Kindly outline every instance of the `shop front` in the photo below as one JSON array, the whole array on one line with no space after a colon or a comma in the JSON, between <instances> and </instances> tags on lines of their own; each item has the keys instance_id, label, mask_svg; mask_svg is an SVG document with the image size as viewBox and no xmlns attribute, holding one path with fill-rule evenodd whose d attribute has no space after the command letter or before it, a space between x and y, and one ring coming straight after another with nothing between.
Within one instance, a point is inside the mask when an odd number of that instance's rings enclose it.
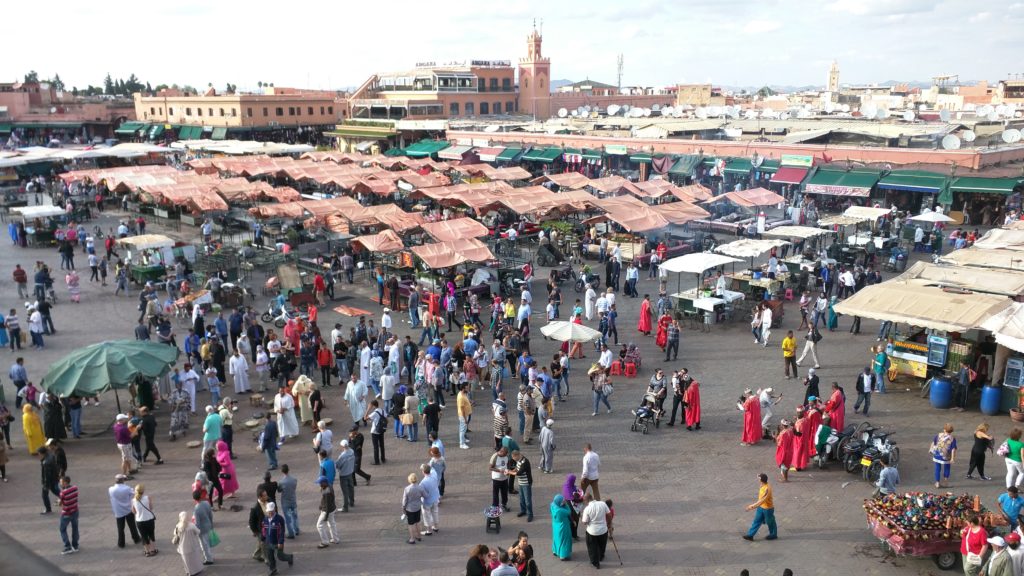
<instances>
[{"instance_id":1,"label":"shop front","mask_svg":"<svg viewBox=\"0 0 1024 576\"><path fill-rule=\"evenodd\" d=\"M950 217L966 226L971 225L987 226L1000 223L1004 220L1006 211L1020 205L1020 194L1024 188L1024 180L1015 178L958 177L949 186L948 201L943 203L948 205Z\"/></svg>"},{"instance_id":2,"label":"shop front","mask_svg":"<svg viewBox=\"0 0 1024 576\"><path fill-rule=\"evenodd\" d=\"M815 201L819 213L840 213L850 206L861 205L866 205L869 201L872 189L879 180L880 175L878 171L858 170L819 169L810 176L803 188L804 195L810 195Z\"/></svg>"},{"instance_id":3,"label":"shop front","mask_svg":"<svg viewBox=\"0 0 1024 576\"><path fill-rule=\"evenodd\" d=\"M877 186L878 190L884 194L884 206L890 207L895 206L899 210L912 214L918 214L925 208L934 209L942 193L947 187L949 182L946 176L932 172L913 170L894 170L879 179Z\"/></svg>"}]
</instances>

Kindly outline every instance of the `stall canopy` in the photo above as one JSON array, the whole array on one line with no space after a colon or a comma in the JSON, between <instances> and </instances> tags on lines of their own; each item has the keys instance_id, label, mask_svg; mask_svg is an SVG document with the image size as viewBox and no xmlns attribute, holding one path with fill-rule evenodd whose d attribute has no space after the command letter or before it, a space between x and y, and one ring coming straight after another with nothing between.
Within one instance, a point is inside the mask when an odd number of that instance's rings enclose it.
<instances>
[{"instance_id":1,"label":"stall canopy","mask_svg":"<svg viewBox=\"0 0 1024 576\"><path fill-rule=\"evenodd\" d=\"M1017 186L1021 184L1024 180L1012 178L959 177L955 179L950 186L951 192L1011 195Z\"/></svg>"},{"instance_id":2,"label":"stall canopy","mask_svg":"<svg viewBox=\"0 0 1024 576\"><path fill-rule=\"evenodd\" d=\"M1011 298L1024 295L1024 272L932 264L928 262L916 262L902 274L892 280L904 283L926 286L948 287L1006 296Z\"/></svg>"},{"instance_id":3,"label":"stall canopy","mask_svg":"<svg viewBox=\"0 0 1024 576\"><path fill-rule=\"evenodd\" d=\"M983 322L982 328L993 333L997 343L1019 353L1024 353L1024 303L1012 302L1008 307Z\"/></svg>"},{"instance_id":4,"label":"stall canopy","mask_svg":"<svg viewBox=\"0 0 1024 576\"><path fill-rule=\"evenodd\" d=\"M1024 270L1024 253L1015 250L997 249L986 250L973 248L956 250L939 258L940 262L962 266L1017 270Z\"/></svg>"},{"instance_id":5,"label":"stall canopy","mask_svg":"<svg viewBox=\"0 0 1024 576\"><path fill-rule=\"evenodd\" d=\"M864 221L866 219L857 217L841 215L835 215L819 218L816 224L820 227L845 226L856 224Z\"/></svg>"},{"instance_id":6,"label":"stall canopy","mask_svg":"<svg viewBox=\"0 0 1024 576\"><path fill-rule=\"evenodd\" d=\"M1007 308L1013 301L1001 296L972 293L967 294L947 292L941 289L891 281L866 287L833 307L837 313L850 316L903 323L919 327L952 332L963 332L981 327L985 320Z\"/></svg>"},{"instance_id":7,"label":"stall canopy","mask_svg":"<svg viewBox=\"0 0 1024 576\"><path fill-rule=\"evenodd\" d=\"M820 169L812 175L805 185L805 193L857 197L867 197L872 187L878 182L880 174L876 171L854 171Z\"/></svg>"},{"instance_id":8,"label":"stall canopy","mask_svg":"<svg viewBox=\"0 0 1024 576\"><path fill-rule=\"evenodd\" d=\"M66 211L62 208L57 206L47 206L38 205L34 206L30 206L14 207L10 208L11 212L18 214L26 220L41 218L50 218L64 215Z\"/></svg>"},{"instance_id":9,"label":"stall canopy","mask_svg":"<svg viewBox=\"0 0 1024 576\"><path fill-rule=\"evenodd\" d=\"M457 218L455 219L421 224L421 229L432 238L438 242L457 241L472 238L478 238L488 235L488 228L473 218Z\"/></svg>"},{"instance_id":10,"label":"stall canopy","mask_svg":"<svg viewBox=\"0 0 1024 576\"><path fill-rule=\"evenodd\" d=\"M624 191L632 193L636 186L624 177L617 175L612 175L604 177L590 180L588 186L593 189L608 194L617 194Z\"/></svg>"},{"instance_id":11,"label":"stall canopy","mask_svg":"<svg viewBox=\"0 0 1024 576\"><path fill-rule=\"evenodd\" d=\"M134 236L118 239L117 244L136 251L171 247L175 246L175 241L167 236L155 234L146 234L142 235Z\"/></svg>"},{"instance_id":12,"label":"stall canopy","mask_svg":"<svg viewBox=\"0 0 1024 576\"><path fill-rule=\"evenodd\" d=\"M719 253L738 258L753 258L770 251L772 249L788 244L788 241L780 239L740 239L729 243L718 246L713 250Z\"/></svg>"},{"instance_id":13,"label":"stall canopy","mask_svg":"<svg viewBox=\"0 0 1024 576\"><path fill-rule=\"evenodd\" d=\"M669 174L687 176L691 176L701 160L701 155L684 155L679 157L668 172Z\"/></svg>"},{"instance_id":14,"label":"stall canopy","mask_svg":"<svg viewBox=\"0 0 1024 576\"><path fill-rule=\"evenodd\" d=\"M482 147L476 149L476 153L481 162L495 162L501 153L505 151L505 148L500 146L495 146L493 147Z\"/></svg>"},{"instance_id":15,"label":"stall canopy","mask_svg":"<svg viewBox=\"0 0 1024 576\"><path fill-rule=\"evenodd\" d=\"M354 244L358 244L368 251L385 254L398 252L404 249L404 245L402 240L397 233L389 229L376 234L360 236L355 238L351 241Z\"/></svg>"},{"instance_id":16,"label":"stall canopy","mask_svg":"<svg viewBox=\"0 0 1024 576\"><path fill-rule=\"evenodd\" d=\"M438 158L448 160L462 160L465 155L471 150L472 146L460 145L456 145L447 148L442 151L438 152Z\"/></svg>"},{"instance_id":17,"label":"stall canopy","mask_svg":"<svg viewBox=\"0 0 1024 576\"><path fill-rule=\"evenodd\" d=\"M511 146L506 148L496 156L495 161L511 162L518 161L523 154L523 148L518 146ZM481 158L482 162L483 158Z\"/></svg>"},{"instance_id":18,"label":"stall canopy","mask_svg":"<svg viewBox=\"0 0 1024 576\"><path fill-rule=\"evenodd\" d=\"M993 249L1024 250L1024 230L992 229L984 234L979 240L974 243L973 247L980 249Z\"/></svg>"},{"instance_id":19,"label":"stall canopy","mask_svg":"<svg viewBox=\"0 0 1024 576\"><path fill-rule=\"evenodd\" d=\"M405 149L406 156L413 158L421 158L430 157L449 147L449 143L446 141L422 140Z\"/></svg>"},{"instance_id":20,"label":"stall canopy","mask_svg":"<svg viewBox=\"0 0 1024 576\"><path fill-rule=\"evenodd\" d=\"M891 209L865 206L851 206L844 211L843 215L848 217L859 218L863 221L872 221L880 217L885 216L891 213Z\"/></svg>"},{"instance_id":21,"label":"stall canopy","mask_svg":"<svg viewBox=\"0 0 1024 576\"><path fill-rule=\"evenodd\" d=\"M631 196L619 196L601 199L595 199L595 204L606 212L605 218L611 220L629 232L638 233L661 229L669 225L669 221L663 216L641 201Z\"/></svg>"},{"instance_id":22,"label":"stall canopy","mask_svg":"<svg viewBox=\"0 0 1024 576\"><path fill-rule=\"evenodd\" d=\"M783 166L776 171L771 178L769 182L776 184L782 184L799 185L806 177L809 169L801 167Z\"/></svg>"},{"instance_id":23,"label":"stall canopy","mask_svg":"<svg viewBox=\"0 0 1024 576\"><path fill-rule=\"evenodd\" d=\"M450 267L466 262L487 262L495 259L489 248L482 242L476 239L468 239L455 242L443 242L414 246L411 251L422 260L429 268L434 269Z\"/></svg>"},{"instance_id":24,"label":"stall canopy","mask_svg":"<svg viewBox=\"0 0 1024 576\"><path fill-rule=\"evenodd\" d=\"M671 273L690 273L699 274L709 269L714 268L730 263L742 262L740 260L725 255L706 252L696 252L667 260L660 265L661 269Z\"/></svg>"},{"instance_id":25,"label":"stall canopy","mask_svg":"<svg viewBox=\"0 0 1024 576\"><path fill-rule=\"evenodd\" d=\"M710 189L700 184L693 184L684 186L675 186L670 190L673 195L681 200L692 202L702 202L711 199L713 195Z\"/></svg>"},{"instance_id":26,"label":"stall canopy","mask_svg":"<svg viewBox=\"0 0 1024 576\"><path fill-rule=\"evenodd\" d=\"M551 182L559 186L559 188L576 189L581 189L589 185L591 181L588 177L576 172L566 172L568 173L552 174L541 176L530 182L535 185L539 185L547 182Z\"/></svg>"},{"instance_id":27,"label":"stall canopy","mask_svg":"<svg viewBox=\"0 0 1024 576\"><path fill-rule=\"evenodd\" d=\"M878 181L877 185L879 189L892 190L903 190L938 194L948 185L948 178L940 174L916 170L893 170Z\"/></svg>"},{"instance_id":28,"label":"stall canopy","mask_svg":"<svg viewBox=\"0 0 1024 576\"><path fill-rule=\"evenodd\" d=\"M672 224L678 225L682 225L692 221L709 217L710 213L702 208L691 203L682 201L654 205L649 208L659 214Z\"/></svg>"},{"instance_id":29,"label":"stall canopy","mask_svg":"<svg viewBox=\"0 0 1024 576\"><path fill-rule=\"evenodd\" d=\"M784 238L797 238L808 239L820 235L828 234L829 230L807 226L794 226L780 226L764 232L763 235L768 236Z\"/></svg>"},{"instance_id":30,"label":"stall canopy","mask_svg":"<svg viewBox=\"0 0 1024 576\"><path fill-rule=\"evenodd\" d=\"M552 163L562 155L562 149L558 147L551 148L534 148L522 156L522 161L534 161L544 163Z\"/></svg>"},{"instance_id":31,"label":"stall canopy","mask_svg":"<svg viewBox=\"0 0 1024 576\"><path fill-rule=\"evenodd\" d=\"M709 201L709 203L727 200L739 206L748 208L753 207L776 205L784 201L784 198L775 192L762 188L755 188L746 190L730 192L718 196Z\"/></svg>"}]
</instances>

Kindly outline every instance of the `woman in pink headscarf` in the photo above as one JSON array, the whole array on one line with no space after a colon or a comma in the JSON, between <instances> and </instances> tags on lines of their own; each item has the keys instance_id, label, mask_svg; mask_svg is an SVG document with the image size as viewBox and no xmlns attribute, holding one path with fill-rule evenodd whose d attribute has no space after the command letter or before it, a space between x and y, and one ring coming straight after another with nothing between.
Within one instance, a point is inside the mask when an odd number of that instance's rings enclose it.
<instances>
[{"instance_id":1,"label":"woman in pink headscarf","mask_svg":"<svg viewBox=\"0 0 1024 576\"><path fill-rule=\"evenodd\" d=\"M217 442L217 453L216 458L221 467L220 480L225 496L229 498L233 497L240 487L236 474L235 466L230 456L229 448L226 442L222 440Z\"/></svg>"}]
</instances>

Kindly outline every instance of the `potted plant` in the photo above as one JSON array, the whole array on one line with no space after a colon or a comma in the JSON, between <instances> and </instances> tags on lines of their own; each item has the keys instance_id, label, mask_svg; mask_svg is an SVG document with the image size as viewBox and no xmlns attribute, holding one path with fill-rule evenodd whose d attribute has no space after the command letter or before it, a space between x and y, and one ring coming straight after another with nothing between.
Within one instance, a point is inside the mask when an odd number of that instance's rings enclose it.
<instances>
[{"instance_id":1,"label":"potted plant","mask_svg":"<svg viewBox=\"0 0 1024 576\"><path fill-rule=\"evenodd\" d=\"M1013 421L1018 422L1024 422L1024 387L1018 389L1018 397L1017 408L1010 408L1010 416Z\"/></svg>"}]
</instances>

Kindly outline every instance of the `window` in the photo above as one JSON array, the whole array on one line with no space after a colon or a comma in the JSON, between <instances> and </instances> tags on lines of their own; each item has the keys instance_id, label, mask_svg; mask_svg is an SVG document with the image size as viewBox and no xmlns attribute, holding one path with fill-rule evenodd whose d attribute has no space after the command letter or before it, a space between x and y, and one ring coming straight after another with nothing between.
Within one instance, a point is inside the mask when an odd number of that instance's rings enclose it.
<instances>
[{"instance_id":1,"label":"window","mask_svg":"<svg viewBox=\"0 0 1024 576\"><path fill-rule=\"evenodd\" d=\"M211 106L211 108L208 108L208 116L213 117L214 115L214 110Z\"/></svg>"},{"instance_id":2,"label":"window","mask_svg":"<svg viewBox=\"0 0 1024 576\"><path fill-rule=\"evenodd\" d=\"M458 102L451 102L449 108L449 116L458 116L460 112L459 111L460 107Z\"/></svg>"},{"instance_id":3,"label":"window","mask_svg":"<svg viewBox=\"0 0 1024 576\"><path fill-rule=\"evenodd\" d=\"M320 115L324 115L325 113L325 108L324 106L320 106Z\"/></svg>"},{"instance_id":4,"label":"window","mask_svg":"<svg viewBox=\"0 0 1024 576\"><path fill-rule=\"evenodd\" d=\"M502 81L502 90L505 91L510 91L511 89L511 79L509 78L503 78Z\"/></svg>"},{"instance_id":5,"label":"window","mask_svg":"<svg viewBox=\"0 0 1024 576\"><path fill-rule=\"evenodd\" d=\"M262 116L265 117L269 116L268 109L267 107L263 107L262 112Z\"/></svg>"},{"instance_id":6,"label":"window","mask_svg":"<svg viewBox=\"0 0 1024 576\"><path fill-rule=\"evenodd\" d=\"M187 107L185 110L185 115L187 116L191 116L192 114L192 109Z\"/></svg>"},{"instance_id":7,"label":"window","mask_svg":"<svg viewBox=\"0 0 1024 576\"><path fill-rule=\"evenodd\" d=\"M174 110L173 108L169 108L168 110L168 114L169 116L173 116L174 114Z\"/></svg>"},{"instance_id":8,"label":"window","mask_svg":"<svg viewBox=\"0 0 1024 576\"><path fill-rule=\"evenodd\" d=\"M197 108L196 111L197 111L197 115L201 117L202 115L203 117L203 112L201 108Z\"/></svg>"},{"instance_id":9,"label":"window","mask_svg":"<svg viewBox=\"0 0 1024 576\"><path fill-rule=\"evenodd\" d=\"M253 116L253 111L252 107L248 107L247 110L247 117L252 118Z\"/></svg>"},{"instance_id":10,"label":"window","mask_svg":"<svg viewBox=\"0 0 1024 576\"><path fill-rule=\"evenodd\" d=\"M479 106L481 115L485 115L489 114L489 104L486 102L481 102Z\"/></svg>"},{"instance_id":11,"label":"window","mask_svg":"<svg viewBox=\"0 0 1024 576\"><path fill-rule=\"evenodd\" d=\"M156 114L155 109L154 107L152 107L151 106L149 114L154 115Z\"/></svg>"},{"instance_id":12,"label":"window","mask_svg":"<svg viewBox=\"0 0 1024 576\"><path fill-rule=\"evenodd\" d=\"M283 116L284 112L283 108L281 107L276 107L275 109L275 113L277 117Z\"/></svg>"},{"instance_id":13,"label":"window","mask_svg":"<svg viewBox=\"0 0 1024 576\"><path fill-rule=\"evenodd\" d=\"M527 88L529 88L529 82L528 78L523 78L522 80L524 85L524 89Z\"/></svg>"},{"instance_id":14,"label":"window","mask_svg":"<svg viewBox=\"0 0 1024 576\"><path fill-rule=\"evenodd\" d=\"M505 103L505 111L508 115L509 114L514 112L514 103L511 101L509 101Z\"/></svg>"},{"instance_id":15,"label":"window","mask_svg":"<svg viewBox=\"0 0 1024 576\"><path fill-rule=\"evenodd\" d=\"M231 107L230 112L231 117L237 117L237 110L236 108L232 108Z\"/></svg>"},{"instance_id":16,"label":"window","mask_svg":"<svg viewBox=\"0 0 1024 576\"><path fill-rule=\"evenodd\" d=\"M500 114L502 110L502 107L500 102L494 102L492 105L492 113L495 114Z\"/></svg>"},{"instance_id":17,"label":"window","mask_svg":"<svg viewBox=\"0 0 1024 576\"><path fill-rule=\"evenodd\" d=\"M295 108L293 107L288 107L288 115L290 116L294 116L295 114Z\"/></svg>"},{"instance_id":18,"label":"window","mask_svg":"<svg viewBox=\"0 0 1024 576\"><path fill-rule=\"evenodd\" d=\"M334 115L332 114L334 114L333 110L333 106L329 106L328 109L328 114Z\"/></svg>"},{"instance_id":19,"label":"window","mask_svg":"<svg viewBox=\"0 0 1024 576\"><path fill-rule=\"evenodd\" d=\"M542 89L544 86L544 79L542 76L539 81L539 84Z\"/></svg>"},{"instance_id":20,"label":"window","mask_svg":"<svg viewBox=\"0 0 1024 576\"><path fill-rule=\"evenodd\" d=\"M314 115L314 109L312 106L308 106L310 107L307 107L307 114L311 116Z\"/></svg>"},{"instance_id":21,"label":"window","mask_svg":"<svg viewBox=\"0 0 1024 576\"><path fill-rule=\"evenodd\" d=\"M477 87L479 92L486 92L486 79L482 78L478 78L478 85Z\"/></svg>"},{"instance_id":22,"label":"window","mask_svg":"<svg viewBox=\"0 0 1024 576\"><path fill-rule=\"evenodd\" d=\"M489 87L491 91L497 91L498 87L498 79L496 78L491 78L489 81Z\"/></svg>"},{"instance_id":23,"label":"window","mask_svg":"<svg viewBox=\"0 0 1024 576\"><path fill-rule=\"evenodd\" d=\"M162 115L163 115L163 109L161 106L159 109L159 114Z\"/></svg>"},{"instance_id":24,"label":"window","mask_svg":"<svg viewBox=\"0 0 1024 576\"><path fill-rule=\"evenodd\" d=\"M468 103L465 103L465 114L468 115L473 115L475 112L474 107L474 103L470 102L466 102Z\"/></svg>"}]
</instances>

